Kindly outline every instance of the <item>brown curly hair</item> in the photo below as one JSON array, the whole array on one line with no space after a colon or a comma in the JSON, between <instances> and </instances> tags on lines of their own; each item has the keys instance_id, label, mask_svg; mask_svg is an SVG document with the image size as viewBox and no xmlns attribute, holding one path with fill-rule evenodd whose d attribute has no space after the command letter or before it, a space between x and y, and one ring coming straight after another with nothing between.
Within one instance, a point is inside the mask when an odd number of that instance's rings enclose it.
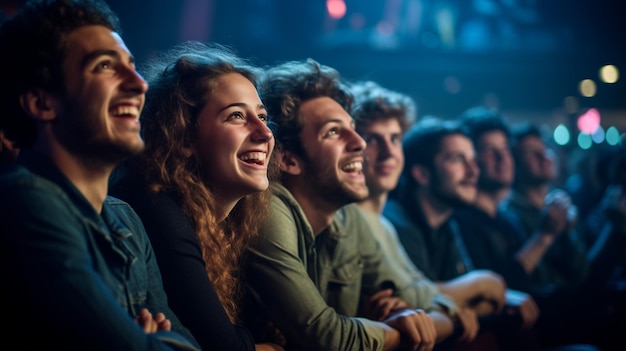
<instances>
[{"instance_id":1,"label":"brown curly hair","mask_svg":"<svg viewBox=\"0 0 626 351\"><path fill-rule=\"evenodd\" d=\"M399 122L403 133L406 132L416 119L416 114L417 108L413 99L409 96L396 91L389 90L372 81L354 82L350 86L350 88L355 100L352 115L355 121L357 131L360 131L371 124L380 120L395 119Z\"/></svg>"},{"instance_id":2,"label":"brown curly hair","mask_svg":"<svg viewBox=\"0 0 626 351\"><path fill-rule=\"evenodd\" d=\"M304 124L298 117L298 112L301 104L305 101L319 97L330 97L342 106L346 111L351 112L353 98L345 84L341 79L339 73L333 68L320 64L311 58L301 61L288 61L266 69L259 84L259 93L268 112L269 121L268 125L272 130L276 143L276 148L282 148L302 157L307 157L299 135ZM273 170L270 175L277 176L280 172Z\"/></svg>"},{"instance_id":3,"label":"brown curly hair","mask_svg":"<svg viewBox=\"0 0 626 351\"><path fill-rule=\"evenodd\" d=\"M129 163L128 168L133 175L139 175L153 192L163 191L175 195L184 211L193 224L200 243L206 271L224 308L233 323L239 321L238 303L242 295L241 276L241 260L250 242L257 236L260 224L267 214L269 206L269 191L249 194L240 200L224 221L219 222L215 214L216 202L210 182L204 173L195 148L198 115L209 98L216 80L225 74L236 73L243 75L256 86L257 69L235 55L229 48L216 44L204 44L196 42L185 42L151 60L142 70L150 86L141 120L143 137L146 145L144 152Z\"/></svg>"}]
</instances>

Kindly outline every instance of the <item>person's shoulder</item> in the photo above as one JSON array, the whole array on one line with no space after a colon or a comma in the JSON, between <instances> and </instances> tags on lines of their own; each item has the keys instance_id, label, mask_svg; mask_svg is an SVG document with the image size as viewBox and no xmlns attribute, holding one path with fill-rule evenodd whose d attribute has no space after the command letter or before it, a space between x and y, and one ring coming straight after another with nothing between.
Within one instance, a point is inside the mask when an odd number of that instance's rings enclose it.
<instances>
[{"instance_id":1,"label":"person's shoulder","mask_svg":"<svg viewBox=\"0 0 626 351\"><path fill-rule=\"evenodd\" d=\"M271 226L282 225L292 221L296 225L301 226L308 222L304 213L301 207L289 190L280 184L272 184L270 191L271 191L270 208L270 215L268 219L268 224Z\"/></svg>"},{"instance_id":2,"label":"person's shoulder","mask_svg":"<svg viewBox=\"0 0 626 351\"><path fill-rule=\"evenodd\" d=\"M347 228L351 228L359 225L363 225L369 221L365 212L355 203L351 203L342 207L336 212L334 216L334 220L340 223L343 227Z\"/></svg>"},{"instance_id":3,"label":"person's shoulder","mask_svg":"<svg viewBox=\"0 0 626 351\"><path fill-rule=\"evenodd\" d=\"M282 245L291 246L298 242L299 238L306 237L313 237L312 230L303 211L291 193L283 186L279 184L273 184L271 188L270 210L270 214L261 227L261 233L259 243L263 243L284 246Z\"/></svg>"},{"instance_id":4,"label":"person's shoulder","mask_svg":"<svg viewBox=\"0 0 626 351\"><path fill-rule=\"evenodd\" d=\"M400 226L404 227L410 225L410 219L408 214L405 209L400 202L394 199L388 199L383 209L383 216L396 227Z\"/></svg>"},{"instance_id":5,"label":"person's shoulder","mask_svg":"<svg viewBox=\"0 0 626 351\"><path fill-rule=\"evenodd\" d=\"M50 180L34 173L27 168L16 164L4 166L0 172L0 196L5 199L10 199L10 201L4 201L3 203L14 207L18 207L22 204L30 208L39 205L49 204L52 202L69 202L67 195L57 184Z\"/></svg>"},{"instance_id":6,"label":"person's shoulder","mask_svg":"<svg viewBox=\"0 0 626 351\"><path fill-rule=\"evenodd\" d=\"M272 205L284 204L284 206L298 206L297 201L291 193L286 187L279 183L272 183L270 187L271 201Z\"/></svg>"},{"instance_id":7,"label":"person's shoulder","mask_svg":"<svg viewBox=\"0 0 626 351\"><path fill-rule=\"evenodd\" d=\"M107 195L105 199L105 204L115 210L133 212L135 211L132 208L127 202L116 197L111 195Z\"/></svg>"},{"instance_id":8,"label":"person's shoulder","mask_svg":"<svg viewBox=\"0 0 626 351\"><path fill-rule=\"evenodd\" d=\"M124 201L108 194L103 205L103 213L106 213L105 217L109 220L120 221L132 231L136 235L145 236L145 229L140 218L131 205Z\"/></svg>"},{"instance_id":9,"label":"person's shoulder","mask_svg":"<svg viewBox=\"0 0 626 351\"><path fill-rule=\"evenodd\" d=\"M28 187L51 188L58 188L54 183L49 180L34 173L27 168L17 163L14 163L9 165L5 165L0 168L0 191L14 189L17 187Z\"/></svg>"},{"instance_id":10,"label":"person's shoulder","mask_svg":"<svg viewBox=\"0 0 626 351\"><path fill-rule=\"evenodd\" d=\"M498 204L498 209L505 211L518 211L526 209L532 206L525 196L515 189L512 189L510 193Z\"/></svg>"}]
</instances>

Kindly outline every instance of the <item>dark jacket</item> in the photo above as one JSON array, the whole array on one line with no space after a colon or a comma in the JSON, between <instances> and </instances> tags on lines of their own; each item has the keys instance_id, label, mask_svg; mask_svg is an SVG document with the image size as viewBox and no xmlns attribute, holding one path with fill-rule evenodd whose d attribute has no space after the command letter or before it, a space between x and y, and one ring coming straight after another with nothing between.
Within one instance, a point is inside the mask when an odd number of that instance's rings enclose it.
<instances>
[{"instance_id":1,"label":"dark jacket","mask_svg":"<svg viewBox=\"0 0 626 351\"><path fill-rule=\"evenodd\" d=\"M184 348L192 346L180 334L173 332L145 333L133 319L143 307L147 308L154 314L161 311L172 321L173 329L189 335L169 308L151 246L139 218L126 203L110 197L104 202L102 213L98 214L71 182L47 159L38 155L22 152L20 164L8 166L0 171L0 279L3 285L3 298L6 303L2 317L9 321L1 330L4 337L27 336L19 339L21 349L108 350L169 350L179 346Z\"/></svg>"}]
</instances>

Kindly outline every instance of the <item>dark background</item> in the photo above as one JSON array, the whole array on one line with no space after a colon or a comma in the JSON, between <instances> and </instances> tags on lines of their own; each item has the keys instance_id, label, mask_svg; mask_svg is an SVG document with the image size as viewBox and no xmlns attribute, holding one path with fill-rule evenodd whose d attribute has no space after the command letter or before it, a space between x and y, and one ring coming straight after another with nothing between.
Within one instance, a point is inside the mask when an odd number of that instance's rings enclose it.
<instances>
[{"instance_id":1,"label":"dark background","mask_svg":"<svg viewBox=\"0 0 626 351\"><path fill-rule=\"evenodd\" d=\"M435 115L451 119L470 106L483 104L499 108L515 119L537 120L552 127L591 107L599 108L604 123L618 126L623 134L626 129L626 1L612 0L345 0L347 11L341 19L329 18L326 0L109 0L110 7L119 14L123 28L123 37L140 64L157 51L164 50L184 40L215 41L229 46L258 65L269 65L288 60L310 58L338 69L348 80L372 79L387 87L409 94L417 101L420 115ZM604 64L616 65L623 77L615 84L600 83L597 70ZM598 94L591 98L582 97L578 91L579 82L587 77L596 81ZM0 0L6 13L19 6L20 0ZM569 116L562 106L567 96L577 103Z\"/></svg>"}]
</instances>

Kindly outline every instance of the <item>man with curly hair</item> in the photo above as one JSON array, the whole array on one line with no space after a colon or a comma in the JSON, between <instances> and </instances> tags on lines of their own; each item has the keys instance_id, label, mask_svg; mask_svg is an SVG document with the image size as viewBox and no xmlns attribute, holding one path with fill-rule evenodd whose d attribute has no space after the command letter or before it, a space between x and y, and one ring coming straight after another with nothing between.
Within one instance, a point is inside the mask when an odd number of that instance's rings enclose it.
<instances>
[{"instance_id":1,"label":"man with curly hair","mask_svg":"<svg viewBox=\"0 0 626 351\"><path fill-rule=\"evenodd\" d=\"M412 346L424 350L432 349L436 343L445 339L453 333L453 322L434 301L417 299L416 287L392 270L355 204L369 195L363 172L365 142L356 131L350 112L352 97L336 70L310 60L284 63L268 69L261 81L259 91L266 107L276 140L276 147L272 160L279 168L279 178L272 185L271 215L261 232L261 240L251 249L247 278L255 302L287 340L287 348L326 350L390 350L402 346Z\"/></svg>"}]
</instances>

